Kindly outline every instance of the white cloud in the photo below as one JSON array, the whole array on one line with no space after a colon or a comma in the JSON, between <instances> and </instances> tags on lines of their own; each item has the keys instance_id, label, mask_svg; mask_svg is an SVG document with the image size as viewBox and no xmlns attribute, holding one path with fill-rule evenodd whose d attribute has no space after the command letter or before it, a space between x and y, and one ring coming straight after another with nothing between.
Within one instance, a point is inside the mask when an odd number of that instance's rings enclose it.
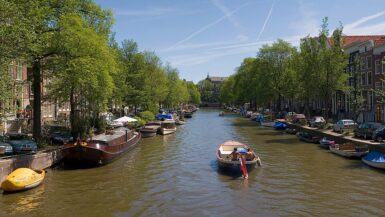
<instances>
[{"instance_id":1,"label":"white cloud","mask_svg":"<svg viewBox=\"0 0 385 217\"><path fill-rule=\"evenodd\" d=\"M385 34L385 22L380 22L380 23L362 26L362 24L385 15L385 10L380 12L373 15L363 17L351 23L346 25L344 28L344 33L348 35L361 35L380 34Z\"/></svg>"},{"instance_id":2,"label":"white cloud","mask_svg":"<svg viewBox=\"0 0 385 217\"><path fill-rule=\"evenodd\" d=\"M230 16L234 14L242 8L248 5L250 3L248 2L244 4L231 11L218 19L204 26L198 30L189 35L185 38L179 41L170 47L165 50L171 50L176 47L186 42L203 32L209 29L219 23L226 19Z\"/></svg>"},{"instance_id":3,"label":"white cloud","mask_svg":"<svg viewBox=\"0 0 385 217\"><path fill-rule=\"evenodd\" d=\"M318 33L319 27L319 22L316 17L318 13L314 10L312 9L310 4L306 3L302 0L298 0L299 10L300 15L301 19L297 20L293 23L290 26L290 28L295 30L297 35L302 35L303 37L307 35L314 35Z\"/></svg>"},{"instance_id":4,"label":"white cloud","mask_svg":"<svg viewBox=\"0 0 385 217\"><path fill-rule=\"evenodd\" d=\"M269 21L274 8L275 2L275 0L272 4L272 5L265 20L261 29L258 35L257 40L258 41L263 33L268 22Z\"/></svg>"}]
</instances>

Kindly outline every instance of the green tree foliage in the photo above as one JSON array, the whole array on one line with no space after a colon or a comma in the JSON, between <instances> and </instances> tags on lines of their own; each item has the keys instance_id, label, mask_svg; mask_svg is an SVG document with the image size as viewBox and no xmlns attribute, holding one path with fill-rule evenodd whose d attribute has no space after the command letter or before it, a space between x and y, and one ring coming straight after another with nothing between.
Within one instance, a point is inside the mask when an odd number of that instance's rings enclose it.
<instances>
[{"instance_id":1,"label":"green tree foliage","mask_svg":"<svg viewBox=\"0 0 385 217\"><path fill-rule=\"evenodd\" d=\"M213 91L214 87L212 83L206 79L205 79L198 82L199 89L202 101L210 102L212 98L213 94Z\"/></svg>"},{"instance_id":2,"label":"green tree foliage","mask_svg":"<svg viewBox=\"0 0 385 217\"><path fill-rule=\"evenodd\" d=\"M187 86L189 95L189 98L188 102L193 104L198 105L201 103L201 96L199 91L197 85L191 82L187 82Z\"/></svg>"}]
</instances>

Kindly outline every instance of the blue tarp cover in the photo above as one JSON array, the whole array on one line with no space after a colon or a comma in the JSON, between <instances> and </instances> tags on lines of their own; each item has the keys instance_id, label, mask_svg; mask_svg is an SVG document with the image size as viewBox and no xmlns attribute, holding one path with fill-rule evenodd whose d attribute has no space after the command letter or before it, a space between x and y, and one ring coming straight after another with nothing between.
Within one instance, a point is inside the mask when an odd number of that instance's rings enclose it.
<instances>
[{"instance_id":1,"label":"blue tarp cover","mask_svg":"<svg viewBox=\"0 0 385 217\"><path fill-rule=\"evenodd\" d=\"M368 153L368 154L363 158L368 161L381 163L385 162L385 155L383 153L376 151L372 151Z\"/></svg>"},{"instance_id":2,"label":"blue tarp cover","mask_svg":"<svg viewBox=\"0 0 385 217\"><path fill-rule=\"evenodd\" d=\"M238 148L237 151L239 153L246 154L247 152L248 151L244 148Z\"/></svg>"},{"instance_id":3,"label":"blue tarp cover","mask_svg":"<svg viewBox=\"0 0 385 217\"><path fill-rule=\"evenodd\" d=\"M159 114L155 117L159 120L164 119L173 119L172 115L170 114Z\"/></svg>"}]
</instances>

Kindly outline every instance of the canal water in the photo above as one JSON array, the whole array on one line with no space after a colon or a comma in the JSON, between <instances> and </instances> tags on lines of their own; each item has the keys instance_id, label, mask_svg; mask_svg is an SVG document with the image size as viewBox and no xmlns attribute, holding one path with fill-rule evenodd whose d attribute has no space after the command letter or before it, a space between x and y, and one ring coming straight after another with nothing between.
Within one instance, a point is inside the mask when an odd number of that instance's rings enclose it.
<instances>
[{"instance_id":1,"label":"canal water","mask_svg":"<svg viewBox=\"0 0 385 217\"><path fill-rule=\"evenodd\" d=\"M357 160L348 160L332 154L316 145L301 142L294 136L275 131L269 128L259 127L253 122L234 114L218 117L218 110L200 109L184 126L180 126L176 134L143 139L138 147L112 163L102 167L87 169L64 170L59 168L49 169L43 185L31 190L14 194L0 195L0 216L141 216L322 216L383 216L385 209L385 173L368 167ZM230 139L239 140L252 146L262 159L262 167L252 170L247 181L239 177L221 173L218 169L215 154L217 146L224 141Z\"/></svg>"}]
</instances>

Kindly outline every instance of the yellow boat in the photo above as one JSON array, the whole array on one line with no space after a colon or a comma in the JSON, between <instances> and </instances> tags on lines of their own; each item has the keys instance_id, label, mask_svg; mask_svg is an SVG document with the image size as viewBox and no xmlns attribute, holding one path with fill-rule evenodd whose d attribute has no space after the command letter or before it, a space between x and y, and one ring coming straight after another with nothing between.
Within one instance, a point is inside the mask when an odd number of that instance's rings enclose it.
<instances>
[{"instance_id":1,"label":"yellow boat","mask_svg":"<svg viewBox=\"0 0 385 217\"><path fill-rule=\"evenodd\" d=\"M35 187L42 183L44 179L45 175L45 171L43 170L34 171L34 170L27 168L19 168L14 171L8 175L1 185L1 188L5 191L18 191L30 189Z\"/></svg>"}]
</instances>

